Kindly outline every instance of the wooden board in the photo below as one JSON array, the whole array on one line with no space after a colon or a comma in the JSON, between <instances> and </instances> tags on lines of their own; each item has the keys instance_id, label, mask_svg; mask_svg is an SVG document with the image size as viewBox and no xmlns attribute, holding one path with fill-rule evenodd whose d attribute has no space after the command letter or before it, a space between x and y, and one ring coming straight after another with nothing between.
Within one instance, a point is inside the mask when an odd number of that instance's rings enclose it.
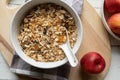
<instances>
[{"instance_id":1,"label":"wooden board","mask_svg":"<svg viewBox=\"0 0 120 80\"><path fill-rule=\"evenodd\" d=\"M94 9L87 1L88 0L84 0L83 11L81 17L82 22L83 26L83 39L82 44L77 54L78 59L80 60L82 56L88 52L93 51L99 52L104 58L106 63L106 67L104 71L101 73L97 75L88 75L83 72L82 71L80 67L80 63L77 67L71 69L69 77L69 80L103 80L109 69L111 61L111 51L110 44L107 32L104 27L103 25L100 17ZM4 57L9 65L11 64L12 56L12 51L13 51L10 40L10 23L13 16L13 15L17 9L17 7L8 7L8 0L0 0L0 50L3 54Z\"/></svg>"}]
</instances>

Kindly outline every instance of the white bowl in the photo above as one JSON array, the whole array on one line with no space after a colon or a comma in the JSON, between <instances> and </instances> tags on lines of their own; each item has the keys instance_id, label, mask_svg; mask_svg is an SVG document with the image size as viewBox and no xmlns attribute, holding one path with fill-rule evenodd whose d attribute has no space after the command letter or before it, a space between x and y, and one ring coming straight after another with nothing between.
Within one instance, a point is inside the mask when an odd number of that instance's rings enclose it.
<instances>
[{"instance_id":1,"label":"white bowl","mask_svg":"<svg viewBox=\"0 0 120 80\"><path fill-rule=\"evenodd\" d=\"M103 0L102 8L102 12L101 10L102 14L101 12L102 16L102 20L106 29L115 39L120 40L120 36L119 38L115 33L112 32L107 23L107 19L112 15L108 13L106 9L105 11L104 2Z\"/></svg>"},{"instance_id":2,"label":"white bowl","mask_svg":"<svg viewBox=\"0 0 120 80\"><path fill-rule=\"evenodd\" d=\"M70 12L74 18L75 20L76 25L78 30L77 40L74 47L73 48L73 52L74 54L77 53L78 50L80 46L82 41L82 37L83 33L82 24L79 16L73 8L67 4L60 0L33 0L31 1L30 1L21 6L17 11L14 16L11 24L11 35L10 33L11 37L11 41L14 48L17 53L20 57L21 58L26 62L31 65L39 68L54 68L62 65L66 63L68 62L66 61L68 61L66 57L65 59L55 62L37 62L24 54L24 52L22 50L17 37L18 37L18 34L19 30L18 30L22 19L23 19L26 13L32 8L37 5L45 3L54 3L58 5L62 6L68 10L68 12Z\"/></svg>"}]
</instances>

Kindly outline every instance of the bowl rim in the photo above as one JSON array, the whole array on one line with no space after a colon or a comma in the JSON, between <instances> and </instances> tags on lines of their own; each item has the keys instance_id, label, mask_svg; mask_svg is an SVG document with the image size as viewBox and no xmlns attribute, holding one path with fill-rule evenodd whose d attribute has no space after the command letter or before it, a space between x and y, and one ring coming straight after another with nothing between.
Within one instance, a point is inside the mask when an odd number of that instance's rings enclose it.
<instances>
[{"instance_id":1,"label":"bowl rim","mask_svg":"<svg viewBox=\"0 0 120 80\"><path fill-rule=\"evenodd\" d=\"M115 39L120 40L120 37L119 37L113 33L109 27L105 18L104 11L104 2L103 0L101 11L102 21L106 29Z\"/></svg>"},{"instance_id":2,"label":"bowl rim","mask_svg":"<svg viewBox=\"0 0 120 80\"><path fill-rule=\"evenodd\" d=\"M29 2L24 3L16 12L13 17L12 22L10 26L11 26L10 35L11 42L13 46L13 47L18 55L18 57L19 55L21 59L22 59L29 64L35 67L40 68L46 69L59 67L60 66L66 63L67 63L68 59L67 61L67 58L65 58L62 60L55 62L47 62L47 66L46 64L45 66L46 62L37 62L26 55L24 54L26 56L26 57L21 56L24 55L22 53L24 53L22 50L17 49L17 46L19 46L15 44L18 44L14 42L14 37L12 36L13 32L13 30L12 30L14 18L16 17L16 15L19 11L21 9L27 4L31 2L32 1L27 1ZM79 49L81 45L83 36L83 32L82 23L80 18L77 13L73 8L74 7L70 7L68 4L61 1L63 4L70 8L71 8L72 12L77 16L79 21L77 22L81 25L77 26L79 27L81 31L79 32L81 33L80 36L79 44L76 48L75 55ZM22 52L21 54L21 50ZM35 63L32 63L33 62Z\"/></svg>"}]
</instances>

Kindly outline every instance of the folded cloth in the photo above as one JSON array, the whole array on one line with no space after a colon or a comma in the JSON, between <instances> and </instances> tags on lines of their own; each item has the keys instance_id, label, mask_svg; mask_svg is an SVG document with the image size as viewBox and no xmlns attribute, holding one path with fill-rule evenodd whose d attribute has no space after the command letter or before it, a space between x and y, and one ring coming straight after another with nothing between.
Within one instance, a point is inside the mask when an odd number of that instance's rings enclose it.
<instances>
[{"instance_id":1,"label":"folded cloth","mask_svg":"<svg viewBox=\"0 0 120 80\"><path fill-rule=\"evenodd\" d=\"M50 69L42 69L34 67L30 65L25 62L15 53L13 57L13 58L10 70L15 73L18 74L25 75L35 78L43 80L68 80L69 73L70 69L70 65L67 63L64 65L56 68ZM65 1L65 2L73 7L80 16L82 10L83 0L63 0L61 1Z\"/></svg>"},{"instance_id":2,"label":"folded cloth","mask_svg":"<svg viewBox=\"0 0 120 80\"><path fill-rule=\"evenodd\" d=\"M32 76L31 77L43 80L45 79L46 80L67 80L69 75L70 67L68 63L67 63L64 65L56 68L50 69L42 69L34 67L28 64L22 60L19 56L15 54L13 58L13 62L12 62L10 70L15 73L28 76Z\"/></svg>"}]
</instances>

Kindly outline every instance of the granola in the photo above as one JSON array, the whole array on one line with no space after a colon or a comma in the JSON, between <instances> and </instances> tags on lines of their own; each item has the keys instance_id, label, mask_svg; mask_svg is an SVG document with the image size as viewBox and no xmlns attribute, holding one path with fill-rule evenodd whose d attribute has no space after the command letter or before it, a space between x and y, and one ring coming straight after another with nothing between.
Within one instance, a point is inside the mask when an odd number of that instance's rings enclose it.
<instances>
[{"instance_id":1,"label":"granola","mask_svg":"<svg viewBox=\"0 0 120 80\"><path fill-rule=\"evenodd\" d=\"M42 62L53 62L61 60L65 58L66 57L62 49L60 48L58 43L65 42L66 40L66 36L64 32L63 33L64 29L62 27L66 28L66 29L68 32L70 44L71 48L73 48L75 43L77 39L77 26L76 28L74 19L70 13L64 8L58 5L50 3L46 3L48 4L41 4L37 6L30 10L23 20L20 26L18 38L19 42L24 53L28 56L37 61Z\"/></svg>"}]
</instances>

